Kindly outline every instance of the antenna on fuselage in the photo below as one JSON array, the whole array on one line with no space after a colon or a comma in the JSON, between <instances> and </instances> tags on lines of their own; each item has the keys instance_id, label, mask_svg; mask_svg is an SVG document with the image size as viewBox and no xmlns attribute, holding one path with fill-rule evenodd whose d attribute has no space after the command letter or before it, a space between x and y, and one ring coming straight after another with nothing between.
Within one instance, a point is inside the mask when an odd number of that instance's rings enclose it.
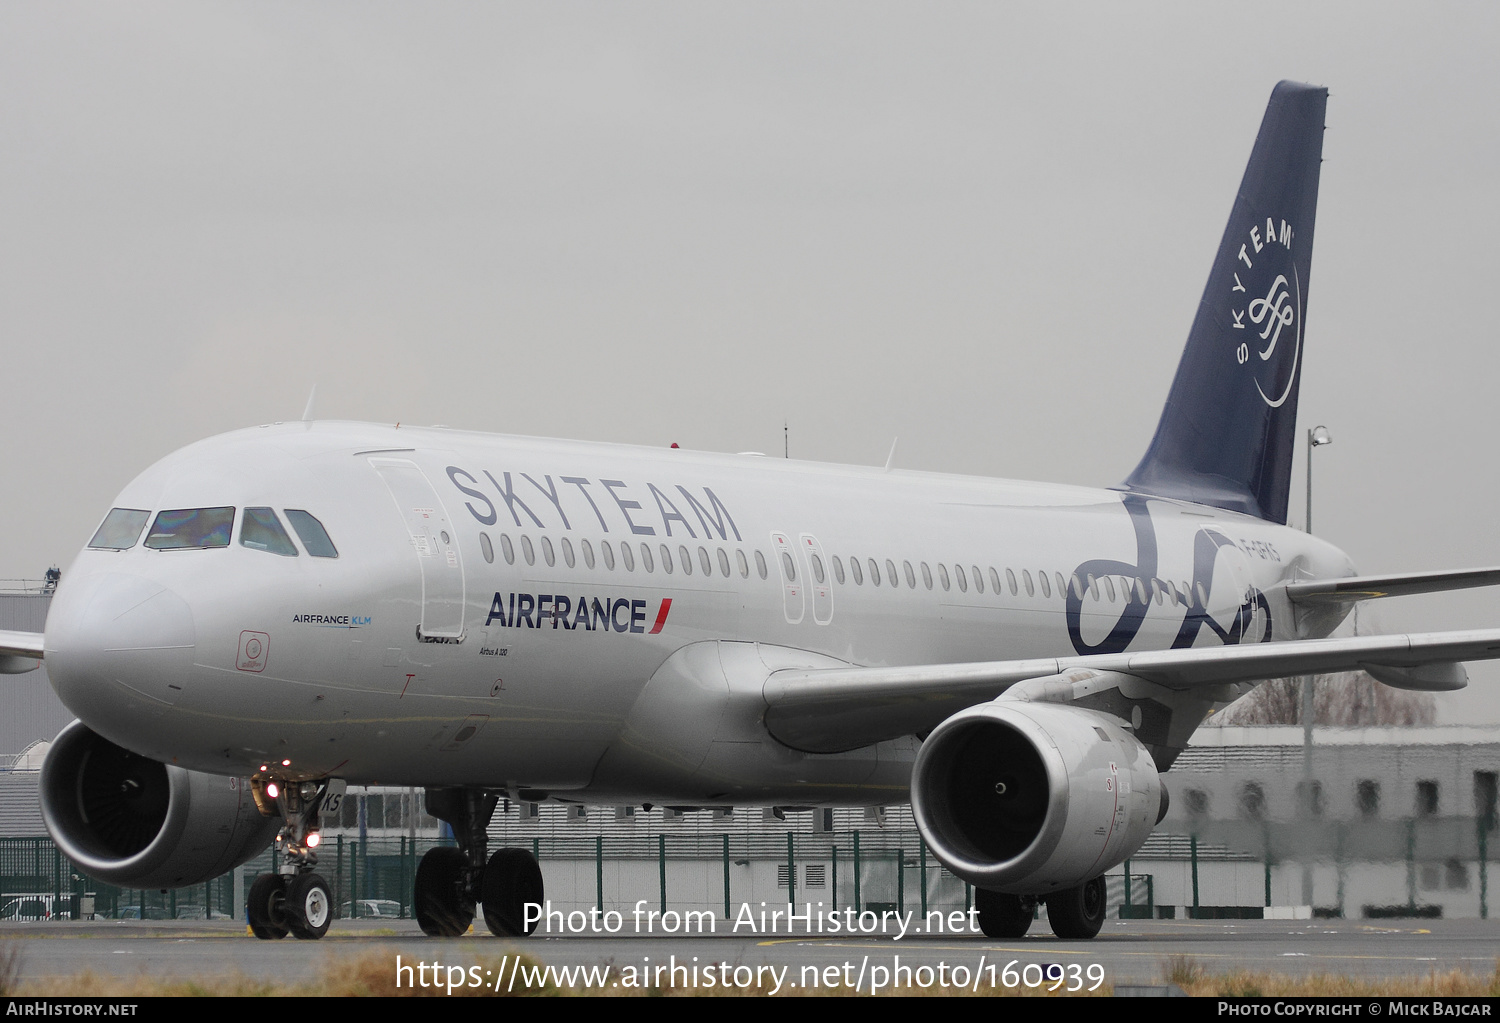
<instances>
[{"instance_id":1,"label":"antenna on fuselage","mask_svg":"<svg viewBox=\"0 0 1500 1023\"><path fill-rule=\"evenodd\" d=\"M302 422L311 422L313 419L317 385L313 384L302 417Z\"/></svg>"},{"instance_id":2,"label":"antenna on fuselage","mask_svg":"<svg viewBox=\"0 0 1500 1023\"><path fill-rule=\"evenodd\" d=\"M784 458L789 459L789 428L788 421L784 419Z\"/></svg>"},{"instance_id":3,"label":"antenna on fuselage","mask_svg":"<svg viewBox=\"0 0 1500 1023\"><path fill-rule=\"evenodd\" d=\"M894 437L887 459L884 466L884 471L888 472L892 469L899 439L899 437Z\"/></svg>"}]
</instances>

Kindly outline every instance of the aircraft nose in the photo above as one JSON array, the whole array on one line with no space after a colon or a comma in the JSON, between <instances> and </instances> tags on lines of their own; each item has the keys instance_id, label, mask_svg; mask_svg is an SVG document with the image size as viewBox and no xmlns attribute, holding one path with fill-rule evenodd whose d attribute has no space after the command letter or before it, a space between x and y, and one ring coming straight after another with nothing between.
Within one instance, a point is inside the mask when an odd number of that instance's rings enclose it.
<instances>
[{"instance_id":1,"label":"aircraft nose","mask_svg":"<svg viewBox=\"0 0 1500 1023\"><path fill-rule=\"evenodd\" d=\"M118 684L159 703L174 704L186 690L191 674L196 639L192 609L180 596L162 584L140 576L112 573L77 579L77 585L61 588L49 610L45 644L48 675L64 704L87 721L98 720L101 700Z\"/></svg>"}]
</instances>

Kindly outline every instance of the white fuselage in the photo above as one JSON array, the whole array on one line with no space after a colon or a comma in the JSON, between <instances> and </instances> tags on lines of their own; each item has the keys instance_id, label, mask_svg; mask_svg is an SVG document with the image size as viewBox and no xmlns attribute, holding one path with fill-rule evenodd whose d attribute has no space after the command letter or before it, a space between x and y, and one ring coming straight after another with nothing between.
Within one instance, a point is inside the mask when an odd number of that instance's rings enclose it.
<instances>
[{"instance_id":1,"label":"white fuselage","mask_svg":"<svg viewBox=\"0 0 1500 1023\"><path fill-rule=\"evenodd\" d=\"M1133 516L1119 492L733 455L342 423L294 423L246 430L201 442L163 459L124 489L115 506L150 511L230 506L237 510L232 542L211 549L158 549L84 550L64 577L51 609L45 644L49 674L65 704L99 734L147 756L199 771L247 776L273 760L288 777L338 776L357 783L483 786L616 800L886 803L903 800L915 739L832 756L798 753L741 727L739 739L767 768L733 789L718 788L621 743L621 733L649 680L672 654L695 642L750 643L819 655L814 663L876 666L1072 655L1105 645L1127 611L1128 586L1148 591L1144 618L1126 639L1131 650L1243 640L1303 638L1328 626L1295 622L1278 584L1353 573L1342 552L1297 530L1213 508L1141 498ZM240 544L244 508L306 509L326 527L338 557L284 556ZM1077 572L1083 593L1071 622L1064 587ZM1196 594L1211 620L1183 633ZM1155 565L1144 565L1142 527L1155 542ZM1099 572L1079 569L1101 559L1119 564Z\"/></svg>"}]
</instances>

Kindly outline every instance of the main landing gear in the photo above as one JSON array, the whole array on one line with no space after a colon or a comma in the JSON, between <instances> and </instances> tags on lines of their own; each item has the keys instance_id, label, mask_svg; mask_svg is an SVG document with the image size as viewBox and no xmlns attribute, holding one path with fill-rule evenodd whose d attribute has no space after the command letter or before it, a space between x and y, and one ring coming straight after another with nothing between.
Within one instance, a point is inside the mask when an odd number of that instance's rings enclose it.
<instances>
[{"instance_id":1,"label":"main landing gear","mask_svg":"<svg viewBox=\"0 0 1500 1023\"><path fill-rule=\"evenodd\" d=\"M279 873L259 875L247 895L247 918L254 937L266 940L285 938L289 933L299 939L314 940L326 935L333 916L333 899L326 881L314 871L320 837L319 808L328 783L307 782L282 784L272 780L255 780L253 791L259 808L268 816L279 810L285 822L275 841L282 856Z\"/></svg>"},{"instance_id":2,"label":"main landing gear","mask_svg":"<svg viewBox=\"0 0 1500 1023\"><path fill-rule=\"evenodd\" d=\"M487 858L487 828L499 798L495 793L458 788L427 788L426 796L427 811L450 824L459 847L434 847L423 856L416 873L414 899L416 919L426 935L447 938L465 933L473 922L477 905L482 906L486 926L498 937L526 937L536 929L536 920L526 925L524 904L543 901L543 881L537 860L528 850L503 848Z\"/></svg>"},{"instance_id":3,"label":"main landing gear","mask_svg":"<svg viewBox=\"0 0 1500 1023\"><path fill-rule=\"evenodd\" d=\"M1057 937L1068 940L1086 940L1094 938L1101 931L1107 908L1107 893L1105 880L1101 875L1077 887L1053 893L1045 898L1050 923ZM976 888L975 901L980 928L987 937L999 939L1016 939L1024 936L1030 928L1038 900L1034 897L1012 895Z\"/></svg>"}]
</instances>

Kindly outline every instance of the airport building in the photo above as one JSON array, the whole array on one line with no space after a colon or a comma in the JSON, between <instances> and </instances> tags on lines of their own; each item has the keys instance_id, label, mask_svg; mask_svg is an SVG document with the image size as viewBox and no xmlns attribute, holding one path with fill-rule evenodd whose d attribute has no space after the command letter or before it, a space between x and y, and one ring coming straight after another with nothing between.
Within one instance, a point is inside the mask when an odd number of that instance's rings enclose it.
<instances>
[{"instance_id":1,"label":"airport building","mask_svg":"<svg viewBox=\"0 0 1500 1023\"><path fill-rule=\"evenodd\" d=\"M1164 780L1172 798L1170 812L1131 860L1110 872L1111 915L1488 917L1490 845L1496 836L1500 727L1315 728L1309 745L1300 727L1213 727L1200 728ZM537 854L553 906L563 912L604 908L711 912L733 918L741 905L804 903L865 909L948 910L970 906L973 893L934 859L918 836L909 807L819 809L750 807L708 809L501 801L490 827L491 848L523 847ZM0 726L0 918L80 910L120 916L239 915L248 881L273 865L271 850L224 878L177 892L119 890L78 877L46 836L38 807L38 773L48 740L72 719L47 684L45 667L7 680ZM319 870L331 884L341 914L408 916L415 866L425 849L450 839L446 826L425 812L422 790L353 786L325 825ZM54 581L43 580L0 591L0 629L42 630Z\"/></svg>"}]
</instances>

